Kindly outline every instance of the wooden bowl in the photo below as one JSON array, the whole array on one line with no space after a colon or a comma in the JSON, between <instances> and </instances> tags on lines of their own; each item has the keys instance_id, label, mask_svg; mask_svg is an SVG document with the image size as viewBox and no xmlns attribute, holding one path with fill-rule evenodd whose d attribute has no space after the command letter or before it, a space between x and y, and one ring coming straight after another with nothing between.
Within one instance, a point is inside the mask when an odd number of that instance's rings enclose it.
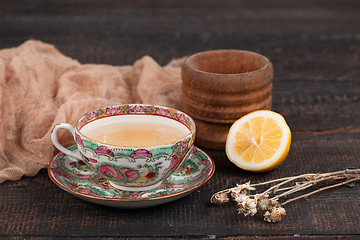
<instances>
[{"instance_id":1,"label":"wooden bowl","mask_svg":"<svg viewBox=\"0 0 360 240\"><path fill-rule=\"evenodd\" d=\"M182 89L182 100L183 110L200 123L197 133L198 139L203 139L199 145L206 148L219 149L219 146L225 144L226 139L210 139L212 137L226 136L230 124L236 120L250 112L261 109L271 109L272 95L273 68L269 59L257 53L239 50L214 50L195 54L186 59L183 65L181 74L183 82ZM224 124L218 126L213 123Z\"/></svg>"},{"instance_id":2,"label":"wooden bowl","mask_svg":"<svg viewBox=\"0 0 360 240\"><path fill-rule=\"evenodd\" d=\"M197 131L195 141L195 145L204 148L218 150L224 150L228 132L232 124L226 123L215 123L203 121L196 119L194 119L196 126Z\"/></svg>"}]
</instances>

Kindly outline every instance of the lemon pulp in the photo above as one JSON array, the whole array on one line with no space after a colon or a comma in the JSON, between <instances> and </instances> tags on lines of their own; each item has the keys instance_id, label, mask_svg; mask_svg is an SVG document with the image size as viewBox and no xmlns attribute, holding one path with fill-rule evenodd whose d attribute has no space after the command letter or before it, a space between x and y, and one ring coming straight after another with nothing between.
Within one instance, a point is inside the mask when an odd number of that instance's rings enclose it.
<instances>
[{"instance_id":1,"label":"lemon pulp","mask_svg":"<svg viewBox=\"0 0 360 240\"><path fill-rule=\"evenodd\" d=\"M239 167L246 170L255 171L267 171L274 168L284 161L290 149L291 137L291 132L284 118L279 114L272 111L264 110L256 111L244 116L235 122L230 128L226 143L226 153L230 161L231 161Z\"/></svg>"}]
</instances>

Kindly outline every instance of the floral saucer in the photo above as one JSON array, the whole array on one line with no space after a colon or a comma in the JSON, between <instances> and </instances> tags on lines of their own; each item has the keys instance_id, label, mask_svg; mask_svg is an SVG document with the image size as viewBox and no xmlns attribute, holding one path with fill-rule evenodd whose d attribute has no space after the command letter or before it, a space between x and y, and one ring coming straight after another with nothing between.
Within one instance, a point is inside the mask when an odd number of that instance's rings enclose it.
<instances>
[{"instance_id":1,"label":"floral saucer","mask_svg":"<svg viewBox=\"0 0 360 240\"><path fill-rule=\"evenodd\" d=\"M194 146L192 150L192 153L179 169L159 186L151 190L135 192L119 190L110 186L107 181L88 168L82 161L69 157L61 152L56 155L51 161L48 168L48 173L51 179L57 186L81 199L94 203L111 207L126 208L139 208L155 206L179 199L183 197L198 188L212 177L215 169L214 160L202 150ZM76 145L68 148L71 151L78 152Z\"/></svg>"}]
</instances>

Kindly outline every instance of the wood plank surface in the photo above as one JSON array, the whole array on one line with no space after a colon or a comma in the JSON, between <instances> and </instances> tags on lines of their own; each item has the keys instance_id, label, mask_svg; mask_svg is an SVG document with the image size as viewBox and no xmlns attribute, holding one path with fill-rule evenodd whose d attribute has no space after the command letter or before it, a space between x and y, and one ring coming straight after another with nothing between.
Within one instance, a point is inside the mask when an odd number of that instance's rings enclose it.
<instances>
[{"instance_id":1,"label":"wood plank surface","mask_svg":"<svg viewBox=\"0 0 360 240\"><path fill-rule=\"evenodd\" d=\"M2 0L0 4L0 48L14 47L29 39L36 39L53 44L64 54L85 63L120 65L132 64L144 55L149 55L161 64L165 64L172 59L211 49L239 49L259 52L272 60L274 68L273 110L283 114L293 132L291 149L286 161L273 171L266 173L250 173L236 168L227 158L224 151L206 150L216 163L216 169L213 178L196 191L179 200L152 208L133 210L116 209L85 202L65 192L52 183L44 169L36 177L24 177L20 181L0 183L0 239L115 239L119 238L160 239L177 238L232 239L360 239L360 189L358 184L353 188L343 187L332 189L286 205L287 215L282 222L275 224L266 223L259 217L245 217L238 215L234 205L218 207L210 204L209 199L214 192L248 180L255 182L309 172L324 172L340 170L349 167L359 167L360 157L360 2L356 0L315 0L291 1L282 0L266 1L256 0L204 1L147 1L83 0L79 1L41 0L32 1L18 0Z\"/></svg>"}]
</instances>

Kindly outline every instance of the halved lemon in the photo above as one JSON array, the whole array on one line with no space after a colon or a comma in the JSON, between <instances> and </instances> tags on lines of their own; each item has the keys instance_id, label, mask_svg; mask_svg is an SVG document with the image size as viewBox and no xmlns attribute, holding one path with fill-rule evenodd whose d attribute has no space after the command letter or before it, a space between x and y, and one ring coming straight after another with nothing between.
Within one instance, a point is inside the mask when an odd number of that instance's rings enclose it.
<instances>
[{"instance_id":1,"label":"halved lemon","mask_svg":"<svg viewBox=\"0 0 360 240\"><path fill-rule=\"evenodd\" d=\"M291 140L291 132L284 118L279 114L275 112L267 110L260 110L249 113L232 124L227 137L226 146L226 153L229 160L239 167L245 170L259 172L272 170L285 160L290 148Z\"/></svg>"}]
</instances>

